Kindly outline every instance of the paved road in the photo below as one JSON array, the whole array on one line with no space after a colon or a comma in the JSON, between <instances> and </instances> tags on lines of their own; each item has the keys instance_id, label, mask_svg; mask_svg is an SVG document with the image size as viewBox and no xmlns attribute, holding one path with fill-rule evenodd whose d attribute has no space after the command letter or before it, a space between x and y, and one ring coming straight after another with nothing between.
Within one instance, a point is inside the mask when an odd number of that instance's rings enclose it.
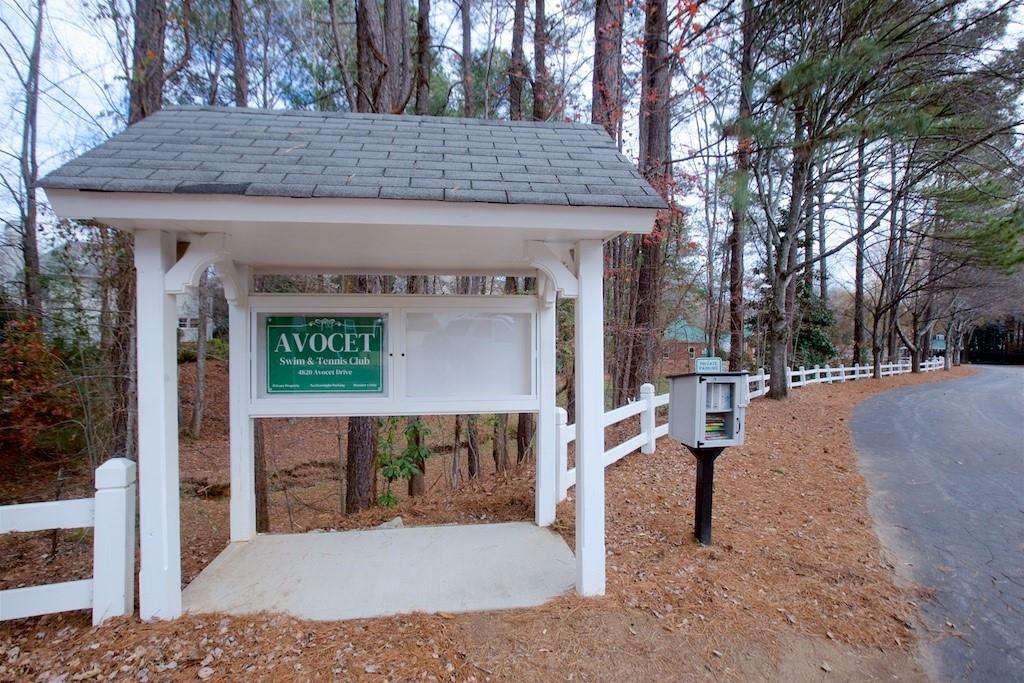
<instances>
[{"instance_id":1,"label":"paved road","mask_svg":"<svg viewBox=\"0 0 1024 683\"><path fill-rule=\"evenodd\" d=\"M861 467L872 492L870 506L884 542L899 561L901 573L917 583L935 590L935 600L921 606L933 639L922 633L934 673L941 679L995 682L1024 680L1024 368L988 366L971 378L901 388L866 400L856 408L852 427Z\"/></svg>"}]
</instances>

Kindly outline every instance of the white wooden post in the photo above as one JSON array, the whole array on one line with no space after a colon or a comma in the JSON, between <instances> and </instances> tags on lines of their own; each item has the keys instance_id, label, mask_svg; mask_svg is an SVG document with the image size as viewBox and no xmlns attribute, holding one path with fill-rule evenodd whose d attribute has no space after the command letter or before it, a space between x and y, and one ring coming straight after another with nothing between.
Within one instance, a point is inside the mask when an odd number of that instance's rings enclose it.
<instances>
[{"instance_id":1,"label":"white wooden post","mask_svg":"<svg viewBox=\"0 0 1024 683\"><path fill-rule=\"evenodd\" d=\"M248 300L250 272L247 267L236 268L236 299L229 302L229 348L230 476L230 538L231 542L252 540L256 533L254 439L254 422L249 415L250 385L250 333L251 321Z\"/></svg>"},{"instance_id":2,"label":"white wooden post","mask_svg":"<svg viewBox=\"0 0 1024 683\"><path fill-rule=\"evenodd\" d=\"M603 246L601 240L580 240L576 248L578 295L575 310L576 452L576 589L581 596L604 595L606 582L605 551L604 432L603 421L604 402L603 323Z\"/></svg>"},{"instance_id":3,"label":"white wooden post","mask_svg":"<svg viewBox=\"0 0 1024 683\"><path fill-rule=\"evenodd\" d=\"M758 381L759 379L758 389L759 395L763 395L766 393L767 385L766 377L764 368L762 366L759 370Z\"/></svg>"},{"instance_id":4,"label":"white wooden post","mask_svg":"<svg viewBox=\"0 0 1024 683\"><path fill-rule=\"evenodd\" d=\"M785 370L785 384L788 389L792 386L792 369L787 366Z\"/></svg>"},{"instance_id":5,"label":"white wooden post","mask_svg":"<svg viewBox=\"0 0 1024 683\"><path fill-rule=\"evenodd\" d=\"M140 230L135 233L135 262L137 274L137 339L138 441L140 528L140 614L143 619L179 617L181 613L181 588L176 339L177 321L176 298L165 291L165 273L175 263L176 250L175 237L166 231Z\"/></svg>"},{"instance_id":6,"label":"white wooden post","mask_svg":"<svg viewBox=\"0 0 1024 683\"><path fill-rule=\"evenodd\" d=\"M557 482L558 502L564 501L567 497L567 493L569 486L567 482L568 478L568 445L565 437L565 433L567 426L567 411L561 407L556 407L555 411L555 415L557 455L557 466L556 470Z\"/></svg>"},{"instance_id":7,"label":"white wooden post","mask_svg":"<svg viewBox=\"0 0 1024 683\"><path fill-rule=\"evenodd\" d=\"M641 431L647 435L647 439L641 447L641 452L645 454L653 454L656 449L656 439L655 435L656 417L656 408L654 404L655 394L655 388L651 383L646 383L640 386L640 400L645 403L644 411L640 413Z\"/></svg>"},{"instance_id":8,"label":"white wooden post","mask_svg":"<svg viewBox=\"0 0 1024 683\"><path fill-rule=\"evenodd\" d=\"M846 368L844 363L839 366L840 370L840 381L841 383L845 383L846 379Z\"/></svg>"},{"instance_id":9,"label":"white wooden post","mask_svg":"<svg viewBox=\"0 0 1024 683\"><path fill-rule=\"evenodd\" d=\"M536 444L535 522L539 526L550 526L555 520L557 497L557 463L556 446L557 430L555 425L556 377L556 301L541 301L538 317L538 333L539 349L538 386L540 402L536 427ZM554 285L542 277L538 282L538 291Z\"/></svg>"},{"instance_id":10,"label":"white wooden post","mask_svg":"<svg viewBox=\"0 0 1024 683\"><path fill-rule=\"evenodd\" d=\"M823 381L821 375L820 366L816 364L813 369L814 375L814 379L815 383L820 383Z\"/></svg>"},{"instance_id":11,"label":"white wooden post","mask_svg":"<svg viewBox=\"0 0 1024 683\"><path fill-rule=\"evenodd\" d=\"M807 385L807 373L804 366L799 366L798 375L798 380L801 385Z\"/></svg>"},{"instance_id":12,"label":"white wooden post","mask_svg":"<svg viewBox=\"0 0 1024 683\"><path fill-rule=\"evenodd\" d=\"M92 620L95 626L110 617L130 614L134 611L136 464L126 458L113 458L104 463L95 472L94 542Z\"/></svg>"}]
</instances>

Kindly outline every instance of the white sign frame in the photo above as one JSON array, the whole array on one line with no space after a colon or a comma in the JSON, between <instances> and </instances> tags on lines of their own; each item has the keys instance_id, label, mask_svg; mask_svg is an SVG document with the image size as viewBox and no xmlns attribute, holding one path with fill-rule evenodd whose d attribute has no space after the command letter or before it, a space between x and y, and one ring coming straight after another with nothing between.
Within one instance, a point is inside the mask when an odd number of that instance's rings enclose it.
<instances>
[{"instance_id":1,"label":"white sign frame","mask_svg":"<svg viewBox=\"0 0 1024 683\"><path fill-rule=\"evenodd\" d=\"M529 295L475 296L330 294L322 295L259 294L249 296L249 380L248 413L250 417L316 417L320 416L480 414L540 411L540 398L538 316L541 303L537 296ZM450 398L410 398L405 393L405 315L407 311L424 312L444 312L529 313L531 318L530 361L532 390L530 394L498 397ZM388 324L386 350L389 366L386 374L384 395L314 395L304 394L260 396L258 389L263 381L260 370L258 321L262 314L297 315L301 314L348 315L387 314Z\"/></svg>"}]
</instances>

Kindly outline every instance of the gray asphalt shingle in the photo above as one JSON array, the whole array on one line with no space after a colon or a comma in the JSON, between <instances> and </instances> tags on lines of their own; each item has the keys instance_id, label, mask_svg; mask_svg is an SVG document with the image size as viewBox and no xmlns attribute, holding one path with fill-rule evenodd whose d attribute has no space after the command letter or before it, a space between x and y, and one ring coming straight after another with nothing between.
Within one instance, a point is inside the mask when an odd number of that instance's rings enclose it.
<instances>
[{"instance_id":1,"label":"gray asphalt shingle","mask_svg":"<svg viewBox=\"0 0 1024 683\"><path fill-rule=\"evenodd\" d=\"M226 108L168 107L45 176L40 183L43 188L130 192L241 194L259 196L370 198L530 204L663 208L665 203L599 126L581 124Z\"/></svg>"}]
</instances>

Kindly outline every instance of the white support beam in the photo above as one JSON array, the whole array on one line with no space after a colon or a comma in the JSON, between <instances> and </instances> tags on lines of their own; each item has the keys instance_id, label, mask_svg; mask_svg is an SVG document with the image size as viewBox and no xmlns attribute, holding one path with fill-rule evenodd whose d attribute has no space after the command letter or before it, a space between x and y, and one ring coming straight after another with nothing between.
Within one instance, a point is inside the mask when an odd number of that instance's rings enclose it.
<instances>
[{"instance_id":1,"label":"white support beam","mask_svg":"<svg viewBox=\"0 0 1024 683\"><path fill-rule=\"evenodd\" d=\"M176 243L174 235L167 232L146 230L135 233L135 260L137 279L138 438L141 561L140 566L140 616L144 619L179 617L181 613L181 575L178 446L178 406L176 348L177 312L175 296L165 291L165 276L175 263Z\"/></svg>"},{"instance_id":2,"label":"white support beam","mask_svg":"<svg viewBox=\"0 0 1024 683\"><path fill-rule=\"evenodd\" d=\"M579 294L575 307L575 363L577 438L576 443L576 588L579 595L594 596L605 594L605 564L604 414L603 245L600 240L584 240L577 243L576 257L578 265Z\"/></svg>"},{"instance_id":3,"label":"white support beam","mask_svg":"<svg viewBox=\"0 0 1024 683\"><path fill-rule=\"evenodd\" d=\"M230 425L230 541L248 541L256 536L254 449L253 445L253 421L249 413L249 402L251 397L250 378L250 312L247 295L250 273L248 267L237 267L234 278L236 293L234 301L229 299L229 401Z\"/></svg>"},{"instance_id":4,"label":"white support beam","mask_svg":"<svg viewBox=\"0 0 1024 683\"><path fill-rule=\"evenodd\" d=\"M556 402L556 326L557 310L552 301L551 305L541 306L538 312L538 387L540 403L536 427L536 462L535 517L537 526L550 526L555 520L555 511L557 500L557 453L555 416ZM542 277L538 283L538 291L551 288L550 278Z\"/></svg>"},{"instance_id":5,"label":"white support beam","mask_svg":"<svg viewBox=\"0 0 1024 683\"><path fill-rule=\"evenodd\" d=\"M575 298L579 290L578 278L570 269L567 260L567 250L563 245L531 240L525 243L525 259L534 267L545 273L551 280L555 288L564 298Z\"/></svg>"}]
</instances>

